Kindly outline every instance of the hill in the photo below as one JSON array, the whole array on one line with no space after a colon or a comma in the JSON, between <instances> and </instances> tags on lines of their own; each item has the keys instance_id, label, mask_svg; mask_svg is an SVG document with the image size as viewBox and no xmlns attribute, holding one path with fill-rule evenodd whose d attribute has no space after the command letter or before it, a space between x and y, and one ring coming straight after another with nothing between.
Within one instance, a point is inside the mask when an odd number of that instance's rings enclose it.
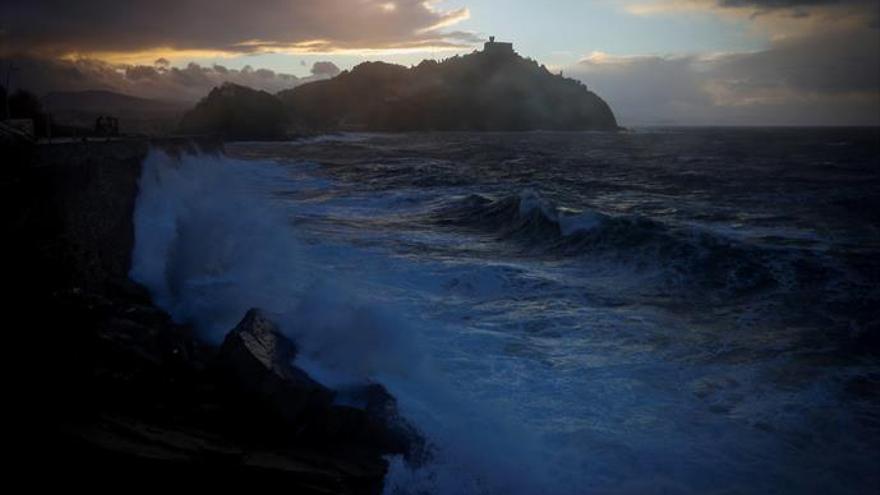
<instances>
[{"instance_id":1,"label":"hill","mask_svg":"<svg viewBox=\"0 0 880 495\"><path fill-rule=\"evenodd\" d=\"M179 126L181 132L191 134L203 134L219 136L230 139L262 139L278 137L284 134L287 119L280 101L274 96L264 91L257 90L227 82L215 88L191 110L185 114Z\"/></svg>"},{"instance_id":2,"label":"hill","mask_svg":"<svg viewBox=\"0 0 880 495\"><path fill-rule=\"evenodd\" d=\"M178 111L185 107L187 103L141 98L111 91L97 90L61 92L54 92L46 94L43 99L43 103L47 110L54 111L78 111L101 112L112 114L126 111L149 112Z\"/></svg>"},{"instance_id":3,"label":"hill","mask_svg":"<svg viewBox=\"0 0 880 495\"><path fill-rule=\"evenodd\" d=\"M107 115L119 118L121 130L126 133L163 134L173 129L188 105L182 102L168 101L142 98L105 90L90 90L88 91L54 92L47 94L41 99L45 110L52 114L53 122L89 130L93 128L97 117Z\"/></svg>"},{"instance_id":4,"label":"hill","mask_svg":"<svg viewBox=\"0 0 880 495\"><path fill-rule=\"evenodd\" d=\"M484 51L451 58L441 62L427 60L412 68L380 62L366 62L329 80L305 84L278 94L294 124L302 128L326 130L406 131L411 130L466 130L489 131L522 130L617 130L617 122L609 106L580 82L551 73L544 67L515 53L509 44L489 42Z\"/></svg>"}]
</instances>

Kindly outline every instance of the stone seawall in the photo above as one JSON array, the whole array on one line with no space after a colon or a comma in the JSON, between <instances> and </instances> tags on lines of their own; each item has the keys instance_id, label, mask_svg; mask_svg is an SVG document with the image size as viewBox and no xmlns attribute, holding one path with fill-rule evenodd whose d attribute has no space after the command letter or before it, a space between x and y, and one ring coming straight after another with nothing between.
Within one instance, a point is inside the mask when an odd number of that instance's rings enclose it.
<instances>
[{"instance_id":1,"label":"stone seawall","mask_svg":"<svg viewBox=\"0 0 880 495\"><path fill-rule=\"evenodd\" d=\"M106 293L115 282L126 279L130 267L134 236L132 218L142 163L148 152L148 142L141 140L99 143L74 143L37 146L33 165L26 179L29 184L17 191L19 205L24 206L28 217L18 225L32 235L23 237L33 242L27 249L40 258L45 271L40 278L57 287L76 287L86 292Z\"/></svg>"}]
</instances>

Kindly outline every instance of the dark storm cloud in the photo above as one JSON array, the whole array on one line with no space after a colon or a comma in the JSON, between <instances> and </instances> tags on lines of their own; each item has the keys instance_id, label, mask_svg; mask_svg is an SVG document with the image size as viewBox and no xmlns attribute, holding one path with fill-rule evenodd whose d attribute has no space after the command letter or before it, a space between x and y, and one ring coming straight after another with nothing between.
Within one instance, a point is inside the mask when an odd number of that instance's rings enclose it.
<instances>
[{"instance_id":1,"label":"dark storm cloud","mask_svg":"<svg viewBox=\"0 0 880 495\"><path fill-rule=\"evenodd\" d=\"M714 69L713 76L726 81L733 81L744 90L787 88L795 91L834 94L880 91L880 47L876 33L864 30L845 33L826 33L798 39L780 41L768 50L751 53L730 55L719 60Z\"/></svg>"},{"instance_id":2,"label":"dark storm cloud","mask_svg":"<svg viewBox=\"0 0 880 495\"><path fill-rule=\"evenodd\" d=\"M763 51L708 56L619 58L596 56L589 57L568 71L607 99L624 123L737 124L880 124L880 46L877 42L877 33L866 29L824 33L780 41Z\"/></svg>"},{"instance_id":3,"label":"dark storm cloud","mask_svg":"<svg viewBox=\"0 0 880 495\"><path fill-rule=\"evenodd\" d=\"M158 61L153 65L134 65L122 66L92 59L64 60L42 58L18 58L11 61L17 69L13 81L13 88L25 88L41 95L53 91L72 91L102 89L136 96L167 100L194 101L204 96L214 87L228 81L274 93L303 83L334 76L330 62L318 62L314 64L319 68L311 77L303 78L266 69L255 69L247 65L241 69L233 69L220 65L208 67L193 63L181 68L168 66ZM1 60L2 65L6 67L10 60Z\"/></svg>"},{"instance_id":4,"label":"dark storm cloud","mask_svg":"<svg viewBox=\"0 0 880 495\"><path fill-rule=\"evenodd\" d=\"M753 7L771 9L800 7L811 6L836 5L843 3L847 3L846 0L719 0L718 4L723 7ZM851 1L850 3L862 3L857 0L855 2Z\"/></svg>"},{"instance_id":5,"label":"dark storm cloud","mask_svg":"<svg viewBox=\"0 0 880 495\"><path fill-rule=\"evenodd\" d=\"M423 0L400 0L393 2L374 0L253 0L246 2L235 0L99 0L81 1L59 0L30 0L26 2L12 2L3 7L3 27L8 51L38 51L44 53L134 52L166 47L178 50L216 50L245 53L262 49L283 48L306 42L319 49L404 47L412 44L452 44L473 42L473 36L466 33L442 34L436 28L452 24L468 15L467 10L441 11Z\"/></svg>"},{"instance_id":6,"label":"dark storm cloud","mask_svg":"<svg viewBox=\"0 0 880 495\"><path fill-rule=\"evenodd\" d=\"M148 66L133 66L125 68L125 77L131 81L150 80L155 80L161 77L160 73L156 68Z\"/></svg>"},{"instance_id":7,"label":"dark storm cloud","mask_svg":"<svg viewBox=\"0 0 880 495\"><path fill-rule=\"evenodd\" d=\"M706 120L705 111L714 107L711 97L703 88L703 80L695 70L696 57L672 57L644 56L617 58L595 54L565 71L566 75L583 81L610 104L620 122L624 125L682 123L699 123Z\"/></svg>"},{"instance_id":8,"label":"dark storm cloud","mask_svg":"<svg viewBox=\"0 0 880 495\"><path fill-rule=\"evenodd\" d=\"M673 123L677 124L784 125L880 125L880 33L877 29L880 0L656 0L638 5L631 11L638 15L668 15L680 12L705 11L725 18L748 21L755 33L763 33L767 38L767 48L746 52L693 54L680 56L648 56L620 57L592 55L566 71L582 80L607 99L624 124Z\"/></svg>"},{"instance_id":9,"label":"dark storm cloud","mask_svg":"<svg viewBox=\"0 0 880 495\"><path fill-rule=\"evenodd\" d=\"M324 62L315 62L311 69L311 74L318 76L327 76L332 77L340 73L341 71L338 66L332 62L326 61Z\"/></svg>"},{"instance_id":10,"label":"dark storm cloud","mask_svg":"<svg viewBox=\"0 0 880 495\"><path fill-rule=\"evenodd\" d=\"M808 17L815 12L830 8L841 8L861 13L866 20L866 24L875 28L880 18L880 1L876 0L716 0L718 6L722 8L743 8L752 9L754 17L766 13L780 11L790 11L793 17Z\"/></svg>"}]
</instances>

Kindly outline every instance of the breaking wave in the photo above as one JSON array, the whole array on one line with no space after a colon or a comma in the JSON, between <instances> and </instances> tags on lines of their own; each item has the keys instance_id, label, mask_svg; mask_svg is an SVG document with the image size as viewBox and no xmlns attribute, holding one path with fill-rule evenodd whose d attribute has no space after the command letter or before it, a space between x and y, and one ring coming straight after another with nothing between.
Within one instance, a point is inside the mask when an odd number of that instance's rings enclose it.
<instances>
[{"instance_id":1,"label":"breaking wave","mask_svg":"<svg viewBox=\"0 0 880 495\"><path fill-rule=\"evenodd\" d=\"M708 493L857 492L877 480L872 462L876 457L876 365L866 349L876 348L877 269L873 250L827 252L797 243L757 242L725 231L687 215L649 216L650 208L632 208L641 215L608 214L611 209L573 209L560 206L597 192L593 177L607 167L593 167L589 182L566 181L583 161L566 166L542 135L522 146L542 152L541 169L523 164L492 177L476 164L456 165L449 148L460 136L391 136L372 149L373 137L350 148L358 165L321 167L300 161L290 143L239 145L241 156L277 157L278 161L198 154L171 156L154 149L144 163L135 215L136 242L131 273L177 321L191 323L208 340L219 342L251 306L263 307L300 346L297 364L326 385L340 388L365 381L379 381L397 397L401 413L424 433L432 448L431 462L417 468L395 457L385 484L388 495L455 494ZM338 157L349 145L308 143L315 157ZM496 154L480 155L488 136L470 136L476 146L458 154L496 163ZM800 213L771 205L770 213L786 215L783 226ZM664 195L661 207L673 208L683 195ZM399 161L381 154L403 146ZM500 150L511 150L523 140L518 135ZM748 234L761 233L761 225L746 223ZM402 145L421 138L419 152ZM643 174L636 168L628 179L635 183Z\"/></svg>"},{"instance_id":2,"label":"breaking wave","mask_svg":"<svg viewBox=\"0 0 880 495\"><path fill-rule=\"evenodd\" d=\"M648 273L662 272L665 287L682 291L714 291L719 295L743 295L772 289L797 290L806 284L814 287L818 279L823 283L832 279L832 268L824 264L819 255L810 251L795 249L786 250L765 248L748 244L699 227L673 227L654 220L637 216L613 216L593 210L573 210L561 208L531 189L516 195L510 195L495 199L481 195L471 195L442 206L432 213L432 220L441 225L470 229L488 234L512 246L522 254L547 256L580 257L587 262L615 263Z\"/></svg>"},{"instance_id":3,"label":"breaking wave","mask_svg":"<svg viewBox=\"0 0 880 495\"><path fill-rule=\"evenodd\" d=\"M302 186L289 178L276 163L190 153L175 157L153 149L144 163L135 213L135 244L131 277L149 288L157 304L168 311L176 321L194 325L205 339L218 343L251 307L261 307L275 318L283 332L295 340L302 351L296 363L328 386L340 388L369 381L382 382L398 399L401 412L425 433L432 448L431 463L416 468L399 459L392 459L392 469L386 484L388 493L575 493L578 480L557 478L551 471L560 469L559 462L547 463L541 440L502 413L464 400L434 367L420 339L427 327L416 326L401 316L409 312L399 304L370 300L370 288L337 272L328 277L326 252L299 239L284 202L271 199L273 190L283 183L288 189ZM364 254L353 249L333 255L357 258Z\"/></svg>"}]
</instances>

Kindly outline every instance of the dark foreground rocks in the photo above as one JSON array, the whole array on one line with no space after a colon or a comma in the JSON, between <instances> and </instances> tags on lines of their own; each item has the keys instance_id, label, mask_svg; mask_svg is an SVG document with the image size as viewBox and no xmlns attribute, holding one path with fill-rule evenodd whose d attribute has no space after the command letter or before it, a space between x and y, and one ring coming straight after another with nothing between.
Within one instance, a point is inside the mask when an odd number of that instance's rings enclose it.
<instances>
[{"instance_id":1,"label":"dark foreground rocks","mask_svg":"<svg viewBox=\"0 0 880 495\"><path fill-rule=\"evenodd\" d=\"M386 454L408 452L408 444L376 441L389 437L380 423L373 422L367 411L332 405L333 393L290 364L288 351L294 346L254 311L232 332L221 350L199 343L187 327L174 324L146 298L122 299L78 293L57 294L53 313L65 320L55 323L69 335L45 334L61 346L43 355L52 357L39 382L32 384L30 404L38 404L38 414L29 418L30 430L24 447L33 466L64 473L65 478L103 485L139 478L146 484L182 480L207 484L242 483L250 487L284 486L296 493L380 493L387 468Z\"/></svg>"},{"instance_id":2,"label":"dark foreground rocks","mask_svg":"<svg viewBox=\"0 0 880 495\"><path fill-rule=\"evenodd\" d=\"M414 460L425 449L415 430L399 418L393 398L378 383L356 388L350 394L364 398L359 407L337 405L340 392L327 389L291 364L297 350L260 311L250 311L219 348L202 343L187 326L177 324L152 304L148 293L127 278L133 241L131 215L146 144L138 141L63 145L16 151L0 182L7 241L1 245L7 280L3 358L8 370L3 431L13 481L24 481L29 490L56 488L122 492L152 489L243 487L256 492L279 488L294 493L380 494L387 467L386 454L401 453Z\"/></svg>"},{"instance_id":3,"label":"dark foreground rocks","mask_svg":"<svg viewBox=\"0 0 880 495\"><path fill-rule=\"evenodd\" d=\"M339 391L334 391L315 381L304 371L292 365L298 351L296 344L283 335L275 324L259 309L251 309L244 318L227 336L221 348L216 363L225 381L236 386L244 402L260 411L258 429L270 429L273 435L288 438L293 442L308 444L341 445L348 451L368 452L374 455L400 454L413 463L421 462L427 454L424 440L415 428L399 414L396 400L381 384L375 383L351 386Z\"/></svg>"},{"instance_id":4,"label":"dark foreground rocks","mask_svg":"<svg viewBox=\"0 0 880 495\"><path fill-rule=\"evenodd\" d=\"M291 364L297 353L297 346L281 334L273 323L259 310L251 309L240 323L229 333L220 349L219 364L230 380L238 386L242 394L251 396L249 401L259 404L272 413L273 419L303 428L313 417L321 414L330 407L333 399L333 392L312 379L309 375Z\"/></svg>"}]
</instances>

